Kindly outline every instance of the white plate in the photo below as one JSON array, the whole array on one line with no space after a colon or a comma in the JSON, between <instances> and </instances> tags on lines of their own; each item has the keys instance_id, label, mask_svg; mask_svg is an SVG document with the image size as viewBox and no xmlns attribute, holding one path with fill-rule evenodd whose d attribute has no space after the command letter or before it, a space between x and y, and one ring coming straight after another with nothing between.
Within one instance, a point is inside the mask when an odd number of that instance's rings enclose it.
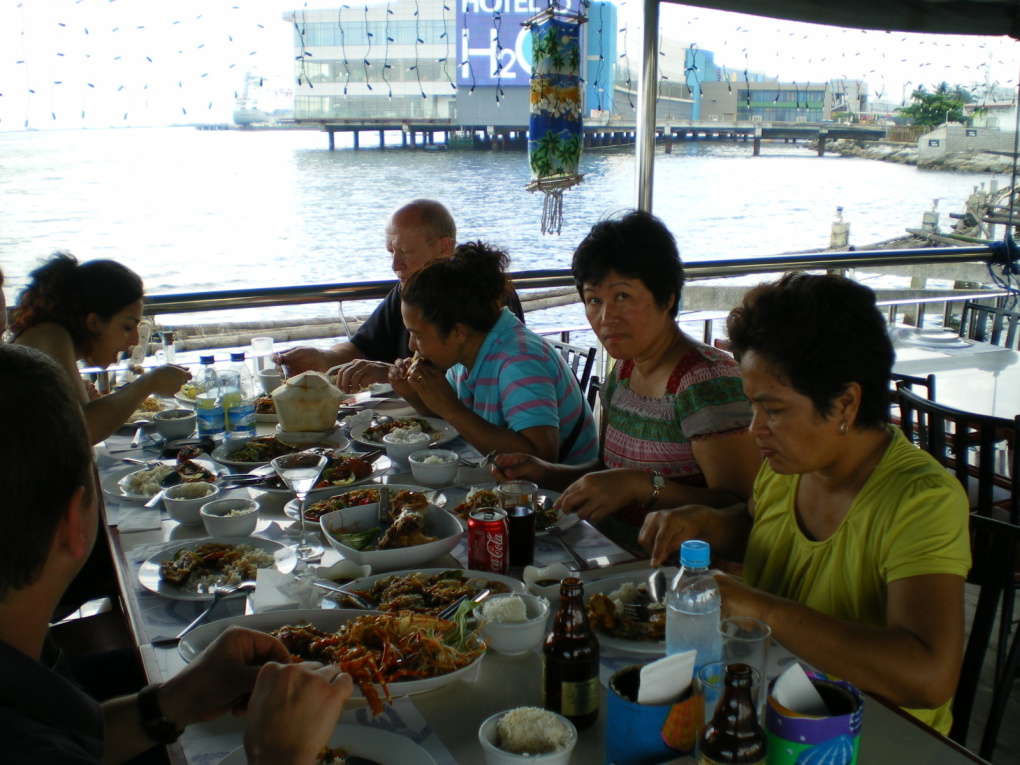
<instances>
[{"instance_id":1,"label":"white plate","mask_svg":"<svg viewBox=\"0 0 1020 765\"><path fill-rule=\"evenodd\" d=\"M281 626L306 623L324 631L335 631L348 622L359 616L374 613L356 609L339 609L335 610L305 609L306 610L275 611L223 619L198 627L183 638L178 645L179 653L186 662L190 662L207 647L229 626L237 625L258 631L268 632ZM448 685L459 680L472 681L477 675L484 653L467 666L444 675L416 680L396 681L388 684L390 695L394 698L421 693ZM351 698L364 698L356 684Z\"/></svg>"},{"instance_id":2,"label":"white plate","mask_svg":"<svg viewBox=\"0 0 1020 765\"><path fill-rule=\"evenodd\" d=\"M459 435L455 429L442 419L425 417L420 417L416 415L411 416L427 421L433 432L438 433L430 443L437 445L445 444L457 438ZM364 437L363 433L369 425L356 425L351 428L351 435L352 439L364 445L379 448L385 448L385 444L381 440L377 441Z\"/></svg>"},{"instance_id":3,"label":"white plate","mask_svg":"<svg viewBox=\"0 0 1020 765\"><path fill-rule=\"evenodd\" d=\"M124 485L128 476L148 468L135 466L115 471L104 477L100 482L104 492L113 498L123 501L143 503L151 499L152 494L138 494L128 491ZM208 460L200 459L194 461L217 475L221 475L226 472L222 467ZM176 460L160 460L162 465L173 466L177 464Z\"/></svg>"},{"instance_id":4,"label":"white plate","mask_svg":"<svg viewBox=\"0 0 1020 765\"><path fill-rule=\"evenodd\" d=\"M469 492L474 489L486 489L494 491L498 484L494 482L483 482L467 485L460 485L449 487L445 490L449 495L449 509L451 513L461 503L465 500ZM580 518L575 514L564 514L558 510L558 518L555 525L564 531L579 522ZM548 490L539 488L538 495L547 497L549 503L554 501L562 494L554 490ZM545 529L538 529L537 533L542 534Z\"/></svg>"},{"instance_id":5,"label":"white plate","mask_svg":"<svg viewBox=\"0 0 1020 765\"><path fill-rule=\"evenodd\" d=\"M175 600L204 601L213 599L212 593L186 591L163 581L160 575L160 561L172 559L175 553L181 549L193 550L200 545L212 542L235 545L247 544L277 556L277 568L285 573L293 568L295 561L292 551L288 556L288 548L283 543L258 537L247 537L217 538L200 538L170 546L151 556L139 568L138 579L143 588L167 598ZM282 556L276 554L283 550Z\"/></svg>"},{"instance_id":6,"label":"white plate","mask_svg":"<svg viewBox=\"0 0 1020 765\"><path fill-rule=\"evenodd\" d=\"M329 742L328 747L342 747L352 755L357 755L374 761L382 765L436 765L435 761L424 748L404 736L374 727L351 725L338 725ZM246 765L247 761L243 747L239 747L220 761L220 765Z\"/></svg>"},{"instance_id":7,"label":"white plate","mask_svg":"<svg viewBox=\"0 0 1020 765\"><path fill-rule=\"evenodd\" d=\"M311 490L308 494L308 502L314 502L343 493L347 490L363 486L384 475L390 470L391 463L388 457L381 455L372 463L372 473L365 478L357 480L347 484L328 486ZM280 487L258 486L256 489L270 494L293 498L294 492L288 488ZM299 519L296 509L296 500L291 500L286 507L290 508L285 511L290 518ZM360 456L353 452L352 456Z\"/></svg>"},{"instance_id":8,"label":"white plate","mask_svg":"<svg viewBox=\"0 0 1020 765\"><path fill-rule=\"evenodd\" d=\"M584 583L585 601L591 596L597 593L608 595L627 582L635 584L646 583L650 572L650 570L623 573ZM596 630L597 635L600 645L613 649L633 653L656 655L665 655L665 641L645 641L629 640L611 636L600 630ZM671 573L666 576L671 579Z\"/></svg>"},{"instance_id":9,"label":"white plate","mask_svg":"<svg viewBox=\"0 0 1020 765\"><path fill-rule=\"evenodd\" d=\"M425 494L429 504L445 509L448 503L447 496L440 490L414 485L392 484L384 484L394 493L405 490ZM309 501L321 501L335 496L339 496L358 489L371 488L377 488L377 486L365 486L372 479L366 479L360 482L346 486L337 486L321 489L316 489L309 493ZM300 520L296 498L284 505L284 514L295 520ZM281 492L285 490L264 488L263 491L270 492ZM380 460L387 460L388 465L388 458L380 456ZM293 492L286 491L287 495Z\"/></svg>"},{"instance_id":10,"label":"white plate","mask_svg":"<svg viewBox=\"0 0 1020 765\"><path fill-rule=\"evenodd\" d=\"M219 444L214 450L211 455L216 461L231 468L234 472L243 472L269 463L269 460L250 462L242 462L230 459L230 455L251 439L236 439ZM324 437L317 437L303 448L322 445L341 450L345 449L350 445L350 441L342 436L338 430ZM291 433L286 439L279 439L289 443L298 443Z\"/></svg>"},{"instance_id":11,"label":"white plate","mask_svg":"<svg viewBox=\"0 0 1020 765\"><path fill-rule=\"evenodd\" d=\"M323 536L330 545L345 559L359 565L370 565L373 571L387 571L403 567L423 565L451 552L459 543L465 532L459 520L448 512L432 506L425 518L425 533L438 537L434 541L407 547L388 549L356 550L337 540L329 531L347 529L362 531L378 527L379 503L374 503L337 510L323 515L319 521Z\"/></svg>"},{"instance_id":12,"label":"white plate","mask_svg":"<svg viewBox=\"0 0 1020 765\"><path fill-rule=\"evenodd\" d=\"M491 581L503 582L511 592L527 593L527 586L519 580L512 577L493 573L461 569L456 567L447 568L430 568L414 570L404 570L378 574L349 582L340 586L341 590L354 592L367 590L377 582L385 578L396 576L407 576L413 574L419 574L430 576L442 573L446 571L461 571L469 578L479 578Z\"/></svg>"}]
</instances>

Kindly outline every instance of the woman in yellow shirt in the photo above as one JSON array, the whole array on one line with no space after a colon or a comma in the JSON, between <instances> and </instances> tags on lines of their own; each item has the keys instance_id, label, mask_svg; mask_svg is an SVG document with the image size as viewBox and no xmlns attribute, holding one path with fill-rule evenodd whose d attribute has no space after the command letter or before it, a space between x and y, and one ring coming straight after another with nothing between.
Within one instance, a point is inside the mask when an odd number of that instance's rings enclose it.
<instances>
[{"instance_id":1,"label":"woman in yellow shirt","mask_svg":"<svg viewBox=\"0 0 1020 765\"><path fill-rule=\"evenodd\" d=\"M764 458L750 502L721 510L692 506L650 514L640 537L657 565L685 539L702 538L721 556L744 561L744 583L719 575L724 615L752 616L769 623L778 642L807 662L900 706L945 734L951 725L949 706L958 679L963 647L963 583L970 565L966 495L953 477L888 424L888 384L894 353L872 291L843 277L788 274L778 282L752 289L728 319L728 332L754 412L750 430Z\"/></svg>"}]
</instances>

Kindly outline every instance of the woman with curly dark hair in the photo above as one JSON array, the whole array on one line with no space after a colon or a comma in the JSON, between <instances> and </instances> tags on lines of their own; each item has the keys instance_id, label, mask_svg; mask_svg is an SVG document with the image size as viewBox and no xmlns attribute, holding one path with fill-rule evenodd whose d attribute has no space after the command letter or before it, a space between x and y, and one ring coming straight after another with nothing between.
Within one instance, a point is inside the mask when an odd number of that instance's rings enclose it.
<instances>
[{"instance_id":1,"label":"woman with curly dark hair","mask_svg":"<svg viewBox=\"0 0 1020 765\"><path fill-rule=\"evenodd\" d=\"M389 377L395 391L409 401L421 414L442 417L471 445L483 454L494 450L520 452L570 464L582 464L597 454L597 435L593 416L569 367L553 347L523 325L502 303L509 288L507 254L477 241L458 246L452 257L434 262L409 277L401 292L401 309L414 357L397 361Z\"/></svg>"},{"instance_id":2,"label":"woman with curly dark hair","mask_svg":"<svg viewBox=\"0 0 1020 765\"><path fill-rule=\"evenodd\" d=\"M138 328L143 314L143 286L139 275L111 259L80 263L69 253L55 253L52 258L31 273L31 282L22 293L13 312L10 327L15 343L42 350L62 366L80 395L93 444L102 441L120 427L150 394L172 396L191 376L183 367L168 365L153 369L110 395L91 400L77 367L78 360L90 366L105 367L116 361L119 353L138 343Z\"/></svg>"}]
</instances>

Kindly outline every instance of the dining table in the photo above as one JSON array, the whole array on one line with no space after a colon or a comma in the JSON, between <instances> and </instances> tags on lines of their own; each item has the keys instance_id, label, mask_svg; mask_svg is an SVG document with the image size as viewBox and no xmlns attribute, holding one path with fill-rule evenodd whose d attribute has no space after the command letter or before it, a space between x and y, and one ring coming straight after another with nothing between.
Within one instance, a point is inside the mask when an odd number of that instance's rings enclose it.
<instances>
[{"instance_id":1,"label":"dining table","mask_svg":"<svg viewBox=\"0 0 1020 765\"><path fill-rule=\"evenodd\" d=\"M374 717L363 700L350 700L339 723L403 736L421 747L436 765L473 765L485 761L477 733L483 720L498 712L522 706L541 706L542 658L539 648L514 657L487 651L470 677L420 694L396 698ZM149 682L162 682L176 675L186 664L177 646L158 647L151 644L156 637L175 634L204 608L204 602L166 598L143 586L138 576L142 562L170 546L206 536L202 526L181 526L158 507L150 507L105 493L106 526L129 624ZM876 698L865 698L859 761L865 763L908 765L949 765L984 761ZM615 576L644 578L649 571L649 561L618 546L584 520L568 528L563 538L589 566L582 571L556 538L540 533L536 536L535 565L565 563L587 584ZM243 719L227 715L217 720L190 726L168 751L172 765L214 765L242 745ZM604 739L611 722L606 720L606 689L609 677L620 668L653 660L657 656L646 647L639 652L603 643L600 655L600 711L596 723L580 732L570 762L576 765L595 765L604 761ZM124 431L96 447L101 483L108 488L128 469L124 457L145 460L159 458L159 445L151 434L137 449L130 446L132 433ZM247 486L220 495L252 497L261 503L256 538L294 542L287 534L294 521L283 512L286 499ZM452 485L439 489L452 500L472 486L485 485L493 480L487 470L471 466L482 457L459 437L444 446L466 458ZM256 596L222 601L209 618L217 619L251 613ZM467 568L466 544L463 538L452 552L422 567ZM413 478L392 467L372 483L414 484ZM327 545L322 566L339 561L339 554ZM272 432L272 424L260 423L259 432ZM674 765L694 761L679 757L668 761ZM511 575L521 578L521 569L511 569ZM387 760L379 765L398 765Z\"/></svg>"},{"instance_id":2,"label":"dining table","mask_svg":"<svg viewBox=\"0 0 1020 765\"><path fill-rule=\"evenodd\" d=\"M1020 353L1004 347L958 337L954 333L918 332L915 327L894 327L892 333L895 358L893 373L920 377L935 374L935 401L950 407L978 414L1011 419L1020 413Z\"/></svg>"}]
</instances>

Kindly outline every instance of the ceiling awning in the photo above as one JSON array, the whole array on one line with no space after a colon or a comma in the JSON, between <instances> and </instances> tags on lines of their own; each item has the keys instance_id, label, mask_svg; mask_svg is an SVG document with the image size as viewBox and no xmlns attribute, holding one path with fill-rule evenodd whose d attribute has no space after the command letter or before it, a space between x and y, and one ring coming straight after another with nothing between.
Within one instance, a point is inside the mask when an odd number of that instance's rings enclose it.
<instances>
[{"instance_id":1,"label":"ceiling awning","mask_svg":"<svg viewBox=\"0 0 1020 765\"><path fill-rule=\"evenodd\" d=\"M836 0L683 0L680 4L775 18L861 29L930 33L987 35L994 36L1008 35L1020 40L1020 0L847 0L843 3Z\"/></svg>"}]
</instances>

